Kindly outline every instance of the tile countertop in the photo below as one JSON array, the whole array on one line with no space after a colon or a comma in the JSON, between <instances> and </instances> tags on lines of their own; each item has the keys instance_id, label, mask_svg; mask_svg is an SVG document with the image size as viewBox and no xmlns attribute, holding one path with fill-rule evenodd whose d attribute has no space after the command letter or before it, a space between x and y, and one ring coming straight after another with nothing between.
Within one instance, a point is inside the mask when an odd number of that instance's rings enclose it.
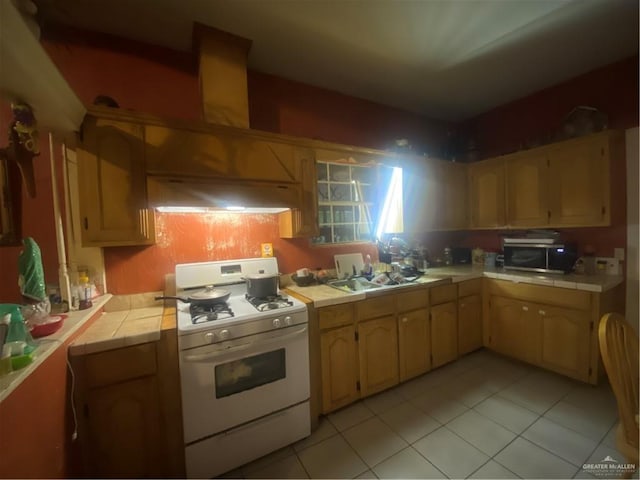
<instances>
[{"instance_id":1,"label":"tile countertop","mask_svg":"<svg viewBox=\"0 0 640 480\"><path fill-rule=\"evenodd\" d=\"M50 335L34 340L38 345L33 354L33 361L28 365L7 375L0 377L0 402L10 395L20 384L60 346L64 344L74 333L100 310L105 306L112 297L109 293L93 300L93 306L87 310L68 312L63 325L58 331Z\"/></svg>"},{"instance_id":2,"label":"tile countertop","mask_svg":"<svg viewBox=\"0 0 640 480\"><path fill-rule=\"evenodd\" d=\"M466 266L430 268L425 274L413 283L381 289L370 290L366 292L347 293L325 285L315 285L304 287L299 287L294 284L286 285L287 289L311 300L316 308L360 300L383 293L396 291L413 286L428 284L456 283L467 280L485 277L517 282L596 292L606 291L622 283L624 279L622 275L584 275L568 274L564 275L554 274L543 275L538 273L507 271L503 269Z\"/></svg>"},{"instance_id":3,"label":"tile countertop","mask_svg":"<svg viewBox=\"0 0 640 480\"><path fill-rule=\"evenodd\" d=\"M162 295L162 292L152 292L142 294L114 296L112 300L105 305L105 310L100 318L96 319L92 325L69 345L69 355L82 355L151 342L160 340L161 336L164 302L155 300L155 296Z\"/></svg>"}]
</instances>

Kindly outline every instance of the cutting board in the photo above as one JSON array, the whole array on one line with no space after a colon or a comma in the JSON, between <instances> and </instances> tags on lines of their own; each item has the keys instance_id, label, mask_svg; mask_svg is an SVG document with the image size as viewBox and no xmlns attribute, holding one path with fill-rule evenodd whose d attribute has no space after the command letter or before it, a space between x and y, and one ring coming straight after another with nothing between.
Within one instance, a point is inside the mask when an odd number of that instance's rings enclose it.
<instances>
[{"instance_id":1,"label":"cutting board","mask_svg":"<svg viewBox=\"0 0 640 480\"><path fill-rule=\"evenodd\" d=\"M355 254L346 254L334 255L334 260L338 279L341 279L355 275L360 275L364 267L364 261L361 253L357 253Z\"/></svg>"}]
</instances>

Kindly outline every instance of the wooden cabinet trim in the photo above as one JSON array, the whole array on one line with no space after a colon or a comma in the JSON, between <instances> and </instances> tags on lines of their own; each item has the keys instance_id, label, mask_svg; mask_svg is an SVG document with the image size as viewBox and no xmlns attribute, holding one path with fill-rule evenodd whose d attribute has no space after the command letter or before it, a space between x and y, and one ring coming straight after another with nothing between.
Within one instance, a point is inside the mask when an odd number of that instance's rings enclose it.
<instances>
[{"instance_id":1,"label":"wooden cabinet trim","mask_svg":"<svg viewBox=\"0 0 640 480\"><path fill-rule=\"evenodd\" d=\"M435 305L445 303L456 300L457 296L457 284L449 284L447 285L435 286L430 289L430 304Z\"/></svg>"},{"instance_id":2,"label":"wooden cabinet trim","mask_svg":"<svg viewBox=\"0 0 640 480\"><path fill-rule=\"evenodd\" d=\"M476 294L481 294L482 292L483 278L474 279L463 281L458 283L458 298Z\"/></svg>"},{"instance_id":3,"label":"wooden cabinet trim","mask_svg":"<svg viewBox=\"0 0 640 480\"><path fill-rule=\"evenodd\" d=\"M504 280L486 279L487 294L491 295L495 295L512 298L516 298L521 300L552 305L580 310L590 310L592 307L592 292L555 287L546 286L523 283L516 283Z\"/></svg>"},{"instance_id":4,"label":"wooden cabinet trim","mask_svg":"<svg viewBox=\"0 0 640 480\"><path fill-rule=\"evenodd\" d=\"M396 294L396 303L398 312L406 312L428 307L429 305L429 293L427 288L422 288L406 292L400 292Z\"/></svg>"},{"instance_id":5,"label":"wooden cabinet trim","mask_svg":"<svg viewBox=\"0 0 640 480\"><path fill-rule=\"evenodd\" d=\"M319 326L321 330L329 329L347 325L353 324L355 319L354 314L354 307L353 303L347 303L332 306L322 307L317 310L318 312Z\"/></svg>"},{"instance_id":6,"label":"wooden cabinet trim","mask_svg":"<svg viewBox=\"0 0 640 480\"><path fill-rule=\"evenodd\" d=\"M395 314L396 304L396 297L392 294L389 294L375 297L356 302L355 306L356 312L356 317L357 321L361 321Z\"/></svg>"}]
</instances>

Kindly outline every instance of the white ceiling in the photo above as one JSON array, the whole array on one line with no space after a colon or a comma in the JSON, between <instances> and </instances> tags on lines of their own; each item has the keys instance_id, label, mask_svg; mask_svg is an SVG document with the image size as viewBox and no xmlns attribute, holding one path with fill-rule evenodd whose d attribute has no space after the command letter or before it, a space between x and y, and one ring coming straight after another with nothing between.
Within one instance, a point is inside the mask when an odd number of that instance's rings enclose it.
<instances>
[{"instance_id":1,"label":"white ceiling","mask_svg":"<svg viewBox=\"0 0 640 480\"><path fill-rule=\"evenodd\" d=\"M461 120L599 67L632 55L638 51L638 0L89 0L36 0L46 21L53 18L83 28L105 32L179 50L191 51L192 26L195 21L251 39L253 43L249 56L249 68L446 120Z\"/></svg>"}]
</instances>

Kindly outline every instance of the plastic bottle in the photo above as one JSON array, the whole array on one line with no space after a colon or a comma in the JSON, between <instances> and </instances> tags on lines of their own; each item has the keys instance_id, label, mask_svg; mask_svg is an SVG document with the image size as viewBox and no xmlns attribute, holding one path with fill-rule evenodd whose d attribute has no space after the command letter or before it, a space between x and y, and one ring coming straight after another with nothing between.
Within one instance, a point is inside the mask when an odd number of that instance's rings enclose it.
<instances>
[{"instance_id":1,"label":"plastic bottle","mask_svg":"<svg viewBox=\"0 0 640 480\"><path fill-rule=\"evenodd\" d=\"M453 263L452 251L450 247L446 247L444 250L444 261L446 266L451 266Z\"/></svg>"},{"instance_id":2,"label":"plastic bottle","mask_svg":"<svg viewBox=\"0 0 640 480\"><path fill-rule=\"evenodd\" d=\"M79 290L78 294L79 298L79 309L82 310L89 308L93 305L91 300L92 296L91 291L91 286L89 282L89 279L85 273L84 273L79 276Z\"/></svg>"},{"instance_id":3,"label":"plastic bottle","mask_svg":"<svg viewBox=\"0 0 640 480\"><path fill-rule=\"evenodd\" d=\"M363 273L365 277L370 278L372 275L372 264L371 257L368 253L365 258L364 268Z\"/></svg>"}]
</instances>

